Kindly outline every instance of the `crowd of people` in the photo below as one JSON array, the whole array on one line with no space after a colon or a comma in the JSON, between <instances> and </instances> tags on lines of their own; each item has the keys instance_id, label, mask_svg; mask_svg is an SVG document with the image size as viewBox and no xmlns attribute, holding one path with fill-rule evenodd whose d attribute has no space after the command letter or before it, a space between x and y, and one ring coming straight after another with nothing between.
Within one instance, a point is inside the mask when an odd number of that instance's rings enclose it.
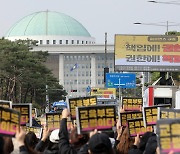
<instances>
[{"instance_id":1,"label":"crowd of people","mask_svg":"<svg viewBox=\"0 0 180 154\"><path fill-rule=\"evenodd\" d=\"M29 132L26 134L22 127L16 133L15 139L18 144L19 148L19 153L22 154L160 154L159 149L157 143L157 135L152 132L146 132L141 138L138 133L135 138L130 138L128 132L128 128L120 126L118 121L116 127L116 131L110 133L100 132L96 129L88 134L80 134L82 135L77 134L76 127L72 127L70 131L67 128L67 119L70 114L68 109L64 109L62 113L62 118L60 124L60 128L55 130L51 131L45 126L44 127L42 136L41 140L37 138L34 132ZM13 143L11 137L6 137L0 136L0 154L10 154L14 149Z\"/></svg>"}]
</instances>

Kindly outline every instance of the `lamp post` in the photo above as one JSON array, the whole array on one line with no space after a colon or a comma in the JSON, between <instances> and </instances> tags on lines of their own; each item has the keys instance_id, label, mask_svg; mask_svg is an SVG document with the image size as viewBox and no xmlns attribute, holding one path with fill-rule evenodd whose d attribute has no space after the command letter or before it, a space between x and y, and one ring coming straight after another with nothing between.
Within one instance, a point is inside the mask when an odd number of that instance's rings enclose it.
<instances>
[{"instance_id":1,"label":"lamp post","mask_svg":"<svg viewBox=\"0 0 180 154\"><path fill-rule=\"evenodd\" d=\"M161 1L149 1L147 2L156 3L167 4L180 5L180 3L176 1L171 1L167 2Z\"/></svg>"},{"instance_id":2,"label":"lamp post","mask_svg":"<svg viewBox=\"0 0 180 154\"><path fill-rule=\"evenodd\" d=\"M166 35L168 35L169 29L169 27L178 26L180 26L180 23L174 24L169 24L169 23L167 20L165 24L161 23L146 23L136 22L133 24L138 25L144 25L153 26L157 26L166 27ZM172 21L171 23L173 23Z\"/></svg>"}]
</instances>

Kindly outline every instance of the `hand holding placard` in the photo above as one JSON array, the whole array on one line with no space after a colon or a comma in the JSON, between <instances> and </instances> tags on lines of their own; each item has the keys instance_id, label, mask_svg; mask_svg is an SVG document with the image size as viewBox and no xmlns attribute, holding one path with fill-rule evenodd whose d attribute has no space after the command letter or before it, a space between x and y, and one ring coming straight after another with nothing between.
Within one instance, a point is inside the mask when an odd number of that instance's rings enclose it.
<instances>
[{"instance_id":1,"label":"hand holding placard","mask_svg":"<svg viewBox=\"0 0 180 154\"><path fill-rule=\"evenodd\" d=\"M21 126L19 131L18 129L15 136L15 137L17 141L19 144L18 143L19 147L24 145L24 141L26 133Z\"/></svg>"},{"instance_id":2,"label":"hand holding placard","mask_svg":"<svg viewBox=\"0 0 180 154\"><path fill-rule=\"evenodd\" d=\"M67 118L70 114L70 113L67 108L65 108L62 113L62 118Z\"/></svg>"},{"instance_id":3,"label":"hand holding placard","mask_svg":"<svg viewBox=\"0 0 180 154\"><path fill-rule=\"evenodd\" d=\"M44 126L43 131L43 135L41 140L45 142L48 137L50 133L50 131L48 127L46 126Z\"/></svg>"}]
</instances>

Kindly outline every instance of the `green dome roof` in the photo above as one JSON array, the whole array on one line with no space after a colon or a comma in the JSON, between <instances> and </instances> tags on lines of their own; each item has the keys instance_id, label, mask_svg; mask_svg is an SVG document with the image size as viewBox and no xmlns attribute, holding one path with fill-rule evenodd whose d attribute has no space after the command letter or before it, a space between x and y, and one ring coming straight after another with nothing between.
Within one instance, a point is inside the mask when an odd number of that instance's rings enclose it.
<instances>
[{"instance_id":1,"label":"green dome roof","mask_svg":"<svg viewBox=\"0 0 180 154\"><path fill-rule=\"evenodd\" d=\"M46 11L42 11L44 12L37 12L27 16L22 19L18 22L12 27L10 29L6 35L6 37L17 36L32 36L49 35L53 35L72 36L78 36L91 37L89 33L83 25L73 18L64 14L56 12Z\"/></svg>"}]
</instances>

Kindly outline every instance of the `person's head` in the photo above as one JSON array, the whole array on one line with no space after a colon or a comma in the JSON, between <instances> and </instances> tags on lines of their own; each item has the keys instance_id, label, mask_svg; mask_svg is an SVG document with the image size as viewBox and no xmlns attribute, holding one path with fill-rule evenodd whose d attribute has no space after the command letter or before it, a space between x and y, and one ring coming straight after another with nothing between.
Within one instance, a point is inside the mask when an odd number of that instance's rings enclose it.
<instances>
[{"instance_id":1,"label":"person's head","mask_svg":"<svg viewBox=\"0 0 180 154\"><path fill-rule=\"evenodd\" d=\"M59 143L59 129L56 129L52 131L49 138L50 142L55 143Z\"/></svg>"},{"instance_id":2,"label":"person's head","mask_svg":"<svg viewBox=\"0 0 180 154\"><path fill-rule=\"evenodd\" d=\"M54 111L57 111L57 106L54 106Z\"/></svg>"},{"instance_id":3,"label":"person's head","mask_svg":"<svg viewBox=\"0 0 180 154\"><path fill-rule=\"evenodd\" d=\"M151 136L148 140L146 145L144 154L152 154L156 153L157 145L157 136L155 135L153 136Z\"/></svg>"},{"instance_id":4,"label":"person's head","mask_svg":"<svg viewBox=\"0 0 180 154\"><path fill-rule=\"evenodd\" d=\"M139 149L142 149L140 150L144 151L149 138L152 136L156 136L156 134L152 132L146 132L146 133L142 135L141 140L140 138Z\"/></svg>"},{"instance_id":5,"label":"person's head","mask_svg":"<svg viewBox=\"0 0 180 154\"><path fill-rule=\"evenodd\" d=\"M118 143L117 148L118 154L124 154L128 153L128 151L131 146L131 144L132 146L134 142L134 138L129 137L128 127L126 127L123 132L121 136L121 140L119 144Z\"/></svg>"},{"instance_id":6,"label":"person's head","mask_svg":"<svg viewBox=\"0 0 180 154\"><path fill-rule=\"evenodd\" d=\"M36 137L35 133L30 131L31 132L28 132L25 136L24 141L25 147L26 147L29 154L38 154L38 152L34 149L36 145L37 144L39 139Z\"/></svg>"},{"instance_id":7,"label":"person's head","mask_svg":"<svg viewBox=\"0 0 180 154\"><path fill-rule=\"evenodd\" d=\"M31 132L28 132L25 136L25 145L26 145L31 148L34 149L39 140L36 136L35 133L30 131Z\"/></svg>"},{"instance_id":8,"label":"person's head","mask_svg":"<svg viewBox=\"0 0 180 154\"><path fill-rule=\"evenodd\" d=\"M92 154L112 154L113 152L113 151L110 139L109 140L109 136L104 133L97 133L93 135L89 140L89 153Z\"/></svg>"},{"instance_id":9,"label":"person's head","mask_svg":"<svg viewBox=\"0 0 180 154\"><path fill-rule=\"evenodd\" d=\"M59 137L59 129L56 129L52 131L49 137L49 141L47 149L49 150L53 150L56 149L57 150L58 149Z\"/></svg>"},{"instance_id":10,"label":"person's head","mask_svg":"<svg viewBox=\"0 0 180 154\"><path fill-rule=\"evenodd\" d=\"M2 154L9 154L13 152L14 150L14 146L12 140L12 138L11 137L3 136L4 144L4 153Z\"/></svg>"}]
</instances>

